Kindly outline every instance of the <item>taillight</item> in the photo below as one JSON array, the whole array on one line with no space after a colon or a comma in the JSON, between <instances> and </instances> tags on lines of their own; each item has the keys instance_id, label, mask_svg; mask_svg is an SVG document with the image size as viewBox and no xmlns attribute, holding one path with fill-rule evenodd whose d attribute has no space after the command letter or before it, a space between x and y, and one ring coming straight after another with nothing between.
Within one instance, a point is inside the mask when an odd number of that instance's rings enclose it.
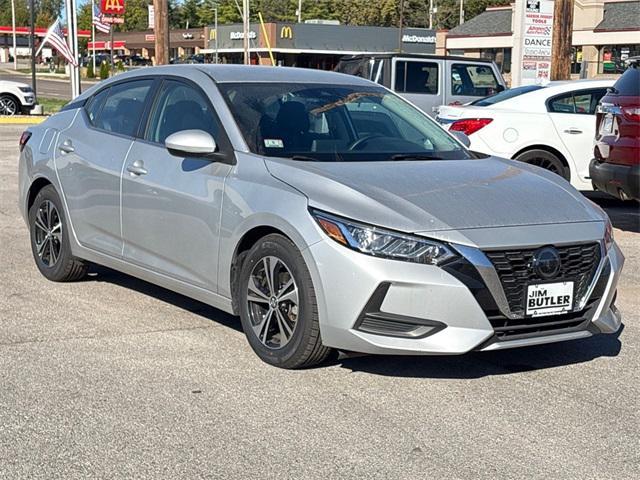
<instances>
[{"instance_id":1,"label":"taillight","mask_svg":"<svg viewBox=\"0 0 640 480\"><path fill-rule=\"evenodd\" d=\"M19 142L19 148L20 152L22 152L28 141L31 137L32 133L28 131L24 131L21 135Z\"/></svg>"},{"instance_id":2,"label":"taillight","mask_svg":"<svg viewBox=\"0 0 640 480\"><path fill-rule=\"evenodd\" d=\"M484 127L494 120L490 118L478 118L476 119L465 119L456 121L450 125L449 130L459 131L464 133L468 136L476 132Z\"/></svg>"},{"instance_id":3,"label":"taillight","mask_svg":"<svg viewBox=\"0 0 640 480\"><path fill-rule=\"evenodd\" d=\"M622 107L622 113L625 118L630 121L636 122L640 122L640 107Z\"/></svg>"}]
</instances>

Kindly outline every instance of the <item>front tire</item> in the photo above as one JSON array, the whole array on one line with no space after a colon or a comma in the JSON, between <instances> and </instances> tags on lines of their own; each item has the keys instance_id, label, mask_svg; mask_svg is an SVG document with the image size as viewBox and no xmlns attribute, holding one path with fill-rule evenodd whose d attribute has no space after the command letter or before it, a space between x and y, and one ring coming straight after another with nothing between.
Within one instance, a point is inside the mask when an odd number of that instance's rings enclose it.
<instances>
[{"instance_id":1,"label":"front tire","mask_svg":"<svg viewBox=\"0 0 640 480\"><path fill-rule=\"evenodd\" d=\"M0 115L11 116L17 114L20 110L20 106L14 96L9 95L5 94L0 96Z\"/></svg>"},{"instance_id":2,"label":"front tire","mask_svg":"<svg viewBox=\"0 0 640 480\"><path fill-rule=\"evenodd\" d=\"M33 256L39 271L49 280L59 282L75 281L84 277L87 271L87 264L72 255L69 240L69 230L59 196L52 185L47 185L39 191L29 211L30 238Z\"/></svg>"},{"instance_id":3,"label":"front tire","mask_svg":"<svg viewBox=\"0 0 640 480\"><path fill-rule=\"evenodd\" d=\"M332 350L322 345L320 334L317 303L311 276L300 252L292 242L281 235L271 234L260 239L251 249L245 258L240 272L238 298L242 326L249 343L257 355L264 361L274 366L289 369L308 367L322 362L328 358Z\"/></svg>"},{"instance_id":4,"label":"front tire","mask_svg":"<svg viewBox=\"0 0 640 480\"><path fill-rule=\"evenodd\" d=\"M523 153L514 158L517 160L543 168L564 178L565 180L570 181L570 172L559 157L548 151L540 149L534 149Z\"/></svg>"}]
</instances>

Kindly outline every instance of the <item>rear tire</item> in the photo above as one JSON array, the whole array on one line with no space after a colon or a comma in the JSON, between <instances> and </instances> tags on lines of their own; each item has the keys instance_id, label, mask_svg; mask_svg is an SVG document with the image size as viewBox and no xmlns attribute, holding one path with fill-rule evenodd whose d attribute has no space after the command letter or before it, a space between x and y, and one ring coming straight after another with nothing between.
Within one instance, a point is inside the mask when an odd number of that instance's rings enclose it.
<instances>
[{"instance_id":1,"label":"rear tire","mask_svg":"<svg viewBox=\"0 0 640 480\"><path fill-rule=\"evenodd\" d=\"M265 362L280 368L293 369L307 367L321 363L328 358L333 350L322 345L319 326L317 302L311 276L300 252L292 242L281 235L271 234L260 239L251 249L244 260L239 277L238 301L242 326L249 343L257 355Z\"/></svg>"},{"instance_id":2,"label":"rear tire","mask_svg":"<svg viewBox=\"0 0 640 480\"><path fill-rule=\"evenodd\" d=\"M566 180L570 182L570 172L559 157L548 151L540 149L533 149L525 152L514 158L516 160L543 168L557 174Z\"/></svg>"},{"instance_id":3,"label":"rear tire","mask_svg":"<svg viewBox=\"0 0 640 480\"><path fill-rule=\"evenodd\" d=\"M32 251L36 265L41 273L49 280L59 282L67 282L79 280L84 277L87 271L87 264L72 255L69 240L69 230L60 199L53 185L47 185L39 191L29 211L30 236Z\"/></svg>"}]
</instances>

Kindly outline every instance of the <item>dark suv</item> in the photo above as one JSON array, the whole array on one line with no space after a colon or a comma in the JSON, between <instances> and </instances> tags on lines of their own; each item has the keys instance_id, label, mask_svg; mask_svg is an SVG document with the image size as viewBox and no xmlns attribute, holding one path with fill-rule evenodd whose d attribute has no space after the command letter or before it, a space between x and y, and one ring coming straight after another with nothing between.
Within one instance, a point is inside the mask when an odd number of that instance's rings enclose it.
<instances>
[{"instance_id":1,"label":"dark suv","mask_svg":"<svg viewBox=\"0 0 640 480\"><path fill-rule=\"evenodd\" d=\"M640 66L635 58L625 72L601 100L597 110L595 147L594 152L595 157L590 163L590 175L595 189L603 191L624 200L633 199L640 200Z\"/></svg>"}]
</instances>

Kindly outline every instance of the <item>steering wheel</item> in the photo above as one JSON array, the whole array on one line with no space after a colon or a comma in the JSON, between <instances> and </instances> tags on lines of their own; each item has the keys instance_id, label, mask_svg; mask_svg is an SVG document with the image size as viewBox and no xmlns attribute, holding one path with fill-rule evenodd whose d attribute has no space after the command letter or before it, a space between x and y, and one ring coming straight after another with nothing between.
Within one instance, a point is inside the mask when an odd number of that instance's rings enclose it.
<instances>
[{"instance_id":1,"label":"steering wheel","mask_svg":"<svg viewBox=\"0 0 640 480\"><path fill-rule=\"evenodd\" d=\"M358 150L359 148L370 140L374 138L381 137L383 137L383 135L378 133L373 133L375 134L368 135L358 139L353 142L348 148L349 152L350 151Z\"/></svg>"}]
</instances>

